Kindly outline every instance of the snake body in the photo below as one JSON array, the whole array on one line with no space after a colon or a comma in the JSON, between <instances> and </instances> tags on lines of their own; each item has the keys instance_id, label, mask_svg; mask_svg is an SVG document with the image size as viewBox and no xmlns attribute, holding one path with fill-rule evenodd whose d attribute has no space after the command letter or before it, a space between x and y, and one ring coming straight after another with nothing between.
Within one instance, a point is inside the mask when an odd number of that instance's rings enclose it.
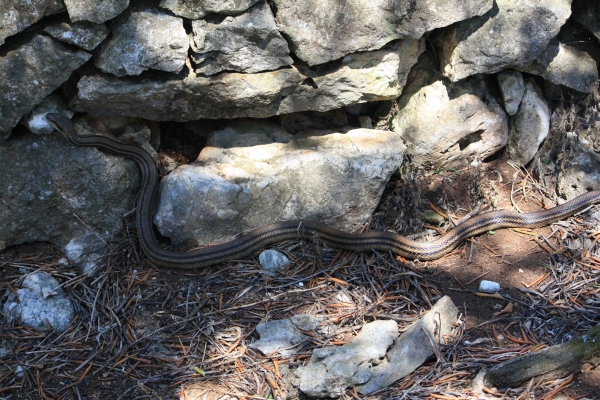
<instances>
[{"instance_id":1,"label":"snake body","mask_svg":"<svg viewBox=\"0 0 600 400\"><path fill-rule=\"evenodd\" d=\"M159 266L180 269L190 269L204 267L235 259L242 259L261 247L284 240L305 239L317 238L330 247L355 251L367 251L372 250L391 251L395 254L414 259L431 260L439 258L451 251L467 238L492 230L511 227L532 228L547 225L571 216L600 201L600 191L591 191L561 205L547 210L529 213L518 213L505 210L492 211L470 218L436 240L429 242L418 242L390 232L373 231L361 234L353 234L338 230L317 222L301 220L279 222L267 225L251 231L229 242L188 252L179 252L166 249L159 245L153 233L152 212L158 186L158 174L154 160L146 151L137 146L96 135L84 136L77 134L71 121L63 115L51 113L46 117L64 136L77 146L94 147L133 159L138 165L142 174L142 186L138 199L136 217L139 239L146 255L151 262Z\"/></svg>"}]
</instances>

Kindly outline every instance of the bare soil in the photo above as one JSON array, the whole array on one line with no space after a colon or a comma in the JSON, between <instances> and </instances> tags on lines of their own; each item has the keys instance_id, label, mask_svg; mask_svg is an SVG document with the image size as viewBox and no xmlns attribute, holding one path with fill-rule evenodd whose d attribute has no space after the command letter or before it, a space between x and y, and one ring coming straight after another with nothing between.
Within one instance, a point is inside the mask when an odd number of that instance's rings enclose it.
<instances>
[{"instance_id":1,"label":"bare soil","mask_svg":"<svg viewBox=\"0 0 600 400\"><path fill-rule=\"evenodd\" d=\"M600 251L597 245L600 227L590 216L594 209L560 224L531 231L505 229L477 236L449 255L432 262L418 262L375 252L353 253L324 248L317 243L281 243L275 247L288 255L293 264L275 278L263 273L257 261L258 252L247 260L234 261L212 268L191 271L161 270L145 261L132 228L115 232L104 271L94 277L81 276L76 266L61 266L62 253L52 245L38 243L13 247L0 254L0 285L7 291L17 289L24 274L43 269L60 281L67 296L77 305L77 317L63 334L1 323L0 332L0 399L217 399L304 398L292 384L294 369L308 361L313 348L348 343L365 324L375 319L395 319L403 331L443 295L450 296L461 312L453 341L441 349L443 360L433 360L371 399L406 398L452 399L457 398L551 398L559 393L572 398L600 398L600 367L588 364L576 375L556 380L535 379L519 388L485 393L474 393L469 385L481 368L581 335L600 322ZM538 210L554 206L527 172L510 166L505 158L494 159L477 168L451 169L421 168L418 183L390 181L382 204L366 229L398 228L399 221L413 220L430 204L456 221L473 210L480 203L503 209ZM261 322L285 318L301 313L325 316L340 329L331 336L308 332L310 340L291 358L275 354L264 356L247 346L258 337L254 327ZM477 291L481 279L496 281L502 286L498 297L484 296ZM424 227L430 236L451 226ZM421 222L411 223L399 228L411 234ZM360 398L351 388L344 397Z\"/></svg>"}]
</instances>

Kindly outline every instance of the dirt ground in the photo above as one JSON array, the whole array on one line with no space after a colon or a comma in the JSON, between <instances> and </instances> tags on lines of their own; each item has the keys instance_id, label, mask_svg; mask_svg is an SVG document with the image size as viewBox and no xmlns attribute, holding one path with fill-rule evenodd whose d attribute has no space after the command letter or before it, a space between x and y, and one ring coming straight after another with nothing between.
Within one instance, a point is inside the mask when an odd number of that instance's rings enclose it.
<instances>
[{"instance_id":1,"label":"dirt ground","mask_svg":"<svg viewBox=\"0 0 600 400\"><path fill-rule=\"evenodd\" d=\"M0 332L0 399L233 399L304 398L291 383L296 368L309 360L312 348L347 343L371 320L393 318L404 330L442 296L449 295L461 312L454 341L441 349L444 360L433 360L370 399L421 398L431 399L486 398L600 398L600 367L591 365L567 379L533 379L521 387L503 391L474 393L469 383L483 367L579 336L600 322L600 253L596 244L600 225L591 218L596 208L555 226L529 230L503 229L475 237L447 256L432 262L415 262L386 254L337 251L312 243L287 242L272 246L286 253L293 262L282 274L272 278L261 271L257 252L252 257L197 271L159 270L144 260L132 228L115 232L104 271L93 277L81 277L76 266L62 266L60 250L48 244L19 245L0 253L0 285L7 291L17 289L24 274L40 269L53 275L76 306L77 317L63 334L1 323ZM475 168L454 169L422 168L418 185L393 179L368 229L395 229L431 205L456 221L484 202L500 209L518 209L525 212L552 207L554 202L544 197L532 177L500 157ZM340 328L330 337L314 333L294 357L264 356L247 346L259 337L255 331L257 323L285 318L301 313L323 316ZM483 297L476 292L482 278L500 283L500 297ZM429 234L445 230L447 226L424 226ZM419 224L399 227L410 234ZM344 397L362 398L350 388ZM589 248L585 252L576 247L579 241ZM339 302L341 293L350 301Z\"/></svg>"}]
</instances>

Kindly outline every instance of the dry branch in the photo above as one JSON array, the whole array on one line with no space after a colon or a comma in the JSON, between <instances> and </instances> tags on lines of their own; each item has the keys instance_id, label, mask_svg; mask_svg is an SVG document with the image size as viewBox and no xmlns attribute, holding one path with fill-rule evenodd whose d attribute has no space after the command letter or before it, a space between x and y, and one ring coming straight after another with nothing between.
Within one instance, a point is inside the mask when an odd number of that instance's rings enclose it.
<instances>
[{"instance_id":1,"label":"dry branch","mask_svg":"<svg viewBox=\"0 0 600 400\"><path fill-rule=\"evenodd\" d=\"M515 387L532 378L541 375L549 379L563 377L578 371L584 363L600 363L600 325L597 325L586 334L559 345L548 347L539 351L511 359L493 367L484 375L484 385L488 387L508 388Z\"/></svg>"}]
</instances>

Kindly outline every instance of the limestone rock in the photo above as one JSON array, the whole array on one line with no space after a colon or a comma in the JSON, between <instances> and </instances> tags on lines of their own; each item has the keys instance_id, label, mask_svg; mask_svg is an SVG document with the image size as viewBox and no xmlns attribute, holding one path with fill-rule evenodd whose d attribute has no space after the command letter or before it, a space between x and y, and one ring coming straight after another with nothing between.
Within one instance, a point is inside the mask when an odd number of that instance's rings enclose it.
<instances>
[{"instance_id":1,"label":"limestone rock","mask_svg":"<svg viewBox=\"0 0 600 400\"><path fill-rule=\"evenodd\" d=\"M501 149L506 143L508 132L508 124L507 117L501 107L490 94L482 81L476 80L452 83L443 78L439 72L435 72L431 60L424 54L414 72L415 80L407 85L406 91L399 99L397 112L392 122L393 129L397 132L408 142L414 145L414 155L421 161L433 162L437 165L447 165L460 166L475 160L481 160Z\"/></svg>"},{"instance_id":2,"label":"limestone rock","mask_svg":"<svg viewBox=\"0 0 600 400\"><path fill-rule=\"evenodd\" d=\"M378 320L365 325L357 336L349 343L342 346L318 348L314 350L308 365L297 372L300 377L300 390L307 395L320 398L327 397L338 397L343 394L347 387L367 383L372 377L371 370L373 365L379 363L398 336L398 328L396 322L392 320Z\"/></svg>"},{"instance_id":3,"label":"limestone rock","mask_svg":"<svg viewBox=\"0 0 600 400\"><path fill-rule=\"evenodd\" d=\"M573 18L578 22L584 26L600 40L600 4L595 0L575 0L572 7L573 11Z\"/></svg>"},{"instance_id":4,"label":"limestone rock","mask_svg":"<svg viewBox=\"0 0 600 400\"><path fill-rule=\"evenodd\" d=\"M531 161L537 152L540 145L549 132L550 116L548 105L539 88L533 79L527 79L525 82L526 89L518 112L510 118L509 129L509 136L507 145L507 149L510 159L521 165L525 165Z\"/></svg>"},{"instance_id":5,"label":"limestone rock","mask_svg":"<svg viewBox=\"0 0 600 400\"><path fill-rule=\"evenodd\" d=\"M72 72L78 68L92 56L84 51L75 51L48 37L37 34L33 39L0 58L0 109L0 136L7 136L11 129L16 126L22 116L31 110L41 101L68 79Z\"/></svg>"},{"instance_id":6,"label":"limestone rock","mask_svg":"<svg viewBox=\"0 0 600 400\"><path fill-rule=\"evenodd\" d=\"M399 96L406 81L406 75L425 48L421 41L408 39L378 51L353 54L331 70L316 72L310 70L300 71L294 67L252 74L234 73L224 73L215 78L189 76L184 78L117 78L97 75L83 77L78 84L78 93L71 103L73 110L97 114L124 115L152 120L191 121L203 118L215 119L222 118L265 118L271 116L309 110L326 111L366 101L392 99Z\"/></svg>"},{"instance_id":7,"label":"limestone rock","mask_svg":"<svg viewBox=\"0 0 600 400\"><path fill-rule=\"evenodd\" d=\"M357 389L361 394L366 395L384 388L411 373L429 358L436 354L434 347L446 343L451 333L453 324L457 319L458 310L452 301L448 296L443 296L422 319L412 325L404 332L387 353L387 357L380 363L371 368L371 378L362 386Z\"/></svg>"},{"instance_id":8,"label":"limestone rock","mask_svg":"<svg viewBox=\"0 0 600 400\"><path fill-rule=\"evenodd\" d=\"M9 323L14 321L40 330L53 329L58 333L63 332L69 327L71 321L75 315L73 306L69 300L65 297L62 289L56 280L49 274L45 272L37 271L25 277L22 284L23 288L17 290L16 294L10 293L6 302L3 308L4 314Z\"/></svg>"},{"instance_id":9,"label":"limestone rock","mask_svg":"<svg viewBox=\"0 0 600 400\"><path fill-rule=\"evenodd\" d=\"M196 48L193 54L193 61L198 65L195 72L207 75L212 75L225 70L252 73L269 70L273 70L293 63L287 43L277 29L273 15L266 1L262 0L247 11L237 16L224 18L216 17L192 21L192 27L194 34L194 41Z\"/></svg>"},{"instance_id":10,"label":"limestone rock","mask_svg":"<svg viewBox=\"0 0 600 400\"><path fill-rule=\"evenodd\" d=\"M571 0L538 1L534 0L496 0L492 9L482 16L459 22L444 30L437 39L441 52L440 56L443 74L453 81L457 81L478 73L492 74L509 67L525 67L543 54L552 38L557 35L561 27L570 15Z\"/></svg>"},{"instance_id":11,"label":"limestone rock","mask_svg":"<svg viewBox=\"0 0 600 400\"><path fill-rule=\"evenodd\" d=\"M48 33L55 38L66 43L72 44L89 51L95 49L108 35L110 31L106 25L102 24L96 24L85 21L71 23L63 22L49 25L44 28L44 32Z\"/></svg>"},{"instance_id":12,"label":"limestone rock","mask_svg":"<svg viewBox=\"0 0 600 400\"><path fill-rule=\"evenodd\" d=\"M108 235L100 235L94 232L89 232L80 236L74 237L68 244L64 246L64 253L70 262L79 264L81 269L84 274L91 276L95 275L105 264L105 259L104 255L107 250L107 246L104 240Z\"/></svg>"},{"instance_id":13,"label":"limestone rock","mask_svg":"<svg viewBox=\"0 0 600 400\"><path fill-rule=\"evenodd\" d=\"M180 167L160 182L158 207L154 221L162 234L169 237L174 244L181 244L192 239L201 244L230 240L236 234L281 220L313 219L344 230L355 231L375 209L388 178L401 162L404 147L398 134L393 132L361 129L345 130L339 132L319 131L293 136L280 133L281 128L264 122L237 122L222 131L215 132L194 163Z\"/></svg>"},{"instance_id":14,"label":"limestone rock","mask_svg":"<svg viewBox=\"0 0 600 400\"><path fill-rule=\"evenodd\" d=\"M19 243L38 241L48 241L63 246L73 238L91 229L100 233L110 232L120 225L122 216L133 209L140 182L139 171L133 161L101 152L94 148L83 148L72 145L61 134L41 135L26 134L10 140L0 147L0 165L8 166L0 176L0 229L0 249Z\"/></svg>"},{"instance_id":15,"label":"limestone rock","mask_svg":"<svg viewBox=\"0 0 600 400\"><path fill-rule=\"evenodd\" d=\"M284 270L291 262L284 254L272 249L267 249L269 250L262 251L259 256L259 261L263 269L268 274L274 276L278 273Z\"/></svg>"},{"instance_id":16,"label":"limestone rock","mask_svg":"<svg viewBox=\"0 0 600 400\"><path fill-rule=\"evenodd\" d=\"M281 31L289 38L291 47L296 56L310 65L322 64L359 51L379 49L388 42L402 38L421 38L425 32L452 24L459 21L483 14L491 8L493 0L447 0L443 1L433 0L408 1L402 0L375 0L371 1L353 0L341 2L337 0L275 0L276 12L276 19Z\"/></svg>"},{"instance_id":17,"label":"limestone rock","mask_svg":"<svg viewBox=\"0 0 600 400\"><path fill-rule=\"evenodd\" d=\"M63 0L66 6L70 17L70 20L74 22L76 21L85 20L98 24L102 23L115 17L122 13L129 6L129 0L104 0L100 1L92 0Z\"/></svg>"},{"instance_id":18,"label":"limestone rock","mask_svg":"<svg viewBox=\"0 0 600 400\"><path fill-rule=\"evenodd\" d=\"M549 170L544 175L551 176L558 175L556 185L558 194L563 198L569 200L591 190L600 190L600 120L597 116L590 119L588 123L577 123L575 130L567 130L558 128L565 122L566 114L557 108L552 115L551 121L553 140L547 140L542 147L541 156L543 164L548 166Z\"/></svg>"},{"instance_id":19,"label":"limestone rock","mask_svg":"<svg viewBox=\"0 0 600 400\"><path fill-rule=\"evenodd\" d=\"M504 70L497 75L497 79L503 99L505 111L506 111L508 115L513 115L517 112L523 96L525 92L525 86L522 74L520 72L512 70Z\"/></svg>"},{"instance_id":20,"label":"limestone rock","mask_svg":"<svg viewBox=\"0 0 600 400\"><path fill-rule=\"evenodd\" d=\"M529 66L518 68L520 71L541 76L546 80L556 84L560 84L581 92L591 92L598 82L598 69L595 61L590 55L571 46L561 43L557 39L553 39L544 53Z\"/></svg>"},{"instance_id":21,"label":"limestone rock","mask_svg":"<svg viewBox=\"0 0 600 400\"><path fill-rule=\"evenodd\" d=\"M177 73L183 69L189 46L189 39L183 26L183 20L153 8L137 9L122 15L114 23L112 27L112 38L106 43L102 45L95 63L100 70L119 76L140 74L148 69L152 69Z\"/></svg>"},{"instance_id":22,"label":"limestone rock","mask_svg":"<svg viewBox=\"0 0 600 400\"><path fill-rule=\"evenodd\" d=\"M172 11L176 15L193 20L202 18L208 14L214 13L228 15L236 15L243 12L261 0L237 0L233 1L229 0L225 1L221 0L161 0L160 7L168 9Z\"/></svg>"},{"instance_id":23,"label":"limestone rock","mask_svg":"<svg viewBox=\"0 0 600 400\"><path fill-rule=\"evenodd\" d=\"M2 15L2 23L0 26L0 45L4 44L6 38L24 30L26 28L32 25L43 17L52 14L61 10L65 6L58 0L16 0L8 1L9 0L0 2L0 15Z\"/></svg>"},{"instance_id":24,"label":"limestone rock","mask_svg":"<svg viewBox=\"0 0 600 400\"><path fill-rule=\"evenodd\" d=\"M294 348L298 345L308 340L296 327L293 319L285 319L261 323L256 326L256 330L261 338L248 346L257 350L266 356L276 352L284 356L288 356L294 353ZM303 317L313 320L316 326L316 318L308 315L303 315ZM299 315L296 317L302 317Z\"/></svg>"}]
</instances>

